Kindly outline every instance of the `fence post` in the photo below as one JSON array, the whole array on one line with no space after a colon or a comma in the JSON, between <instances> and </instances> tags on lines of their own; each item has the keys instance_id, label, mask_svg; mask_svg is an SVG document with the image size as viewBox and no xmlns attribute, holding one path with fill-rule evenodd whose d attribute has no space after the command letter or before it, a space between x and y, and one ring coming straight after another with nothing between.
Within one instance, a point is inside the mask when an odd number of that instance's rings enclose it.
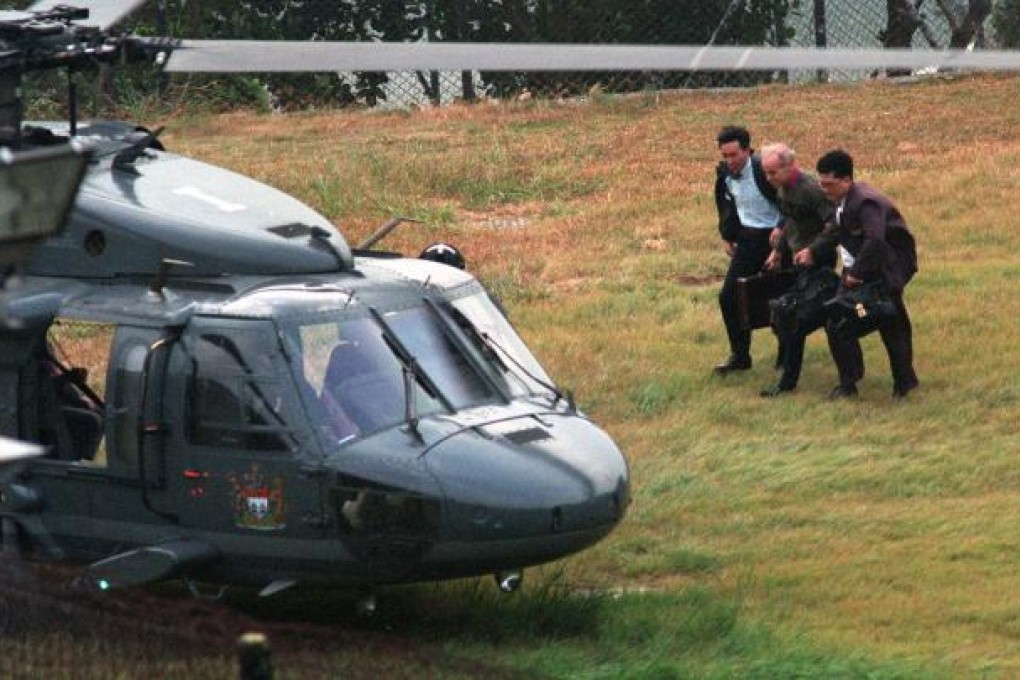
<instances>
[{"instance_id":1,"label":"fence post","mask_svg":"<svg viewBox=\"0 0 1020 680\"><path fill-rule=\"evenodd\" d=\"M239 666L239 680L273 680L273 670L270 652L267 639L263 633L255 632L248 632L239 637L237 650Z\"/></svg>"},{"instance_id":2,"label":"fence post","mask_svg":"<svg viewBox=\"0 0 1020 680\"><path fill-rule=\"evenodd\" d=\"M826 9L825 0L814 0L814 20L815 42L816 47L821 48L826 48L827 43ZM823 83L827 81L827 72L823 69L818 69L816 76L818 82Z\"/></svg>"},{"instance_id":3,"label":"fence post","mask_svg":"<svg viewBox=\"0 0 1020 680\"><path fill-rule=\"evenodd\" d=\"M468 0L456 0L455 6L456 12L456 19L458 38L461 42L472 42L469 38ZM476 98L473 80L473 72L470 70L465 70L461 72L461 81L462 97L465 102L474 102Z\"/></svg>"}]
</instances>

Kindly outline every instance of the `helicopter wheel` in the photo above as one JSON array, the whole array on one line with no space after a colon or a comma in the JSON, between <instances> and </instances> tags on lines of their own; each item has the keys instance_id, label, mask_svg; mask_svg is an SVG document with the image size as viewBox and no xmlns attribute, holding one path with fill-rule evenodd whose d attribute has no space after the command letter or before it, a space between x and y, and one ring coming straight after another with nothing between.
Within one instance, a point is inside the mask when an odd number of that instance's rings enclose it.
<instances>
[{"instance_id":1,"label":"helicopter wheel","mask_svg":"<svg viewBox=\"0 0 1020 680\"><path fill-rule=\"evenodd\" d=\"M493 576L497 586L503 593L511 594L515 593L520 589L523 579L523 572L519 570L509 570L495 573Z\"/></svg>"},{"instance_id":2,"label":"helicopter wheel","mask_svg":"<svg viewBox=\"0 0 1020 680\"><path fill-rule=\"evenodd\" d=\"M377 602L375 592L367 592L360 596L356 604L356 613L359 619L369 619L375 616L377 609Z\"/></svg>"},{"instance_id":3,"label":"helicopter wheel","mask_svg":"<svg viewBox=\"0 0 1020 680\"><path fill-rule=\"evenodd\" d=\"M2 534L0 534L0 554L6 558L16 558L20 559L24 554L21 532L16 521L10 517L3 517L0 521L2 524Z\"/></svg>"},{"instance_id":4,"label":"helicopter wheel","mask_svg":"<svg viewBox=\"0 0 1020 680\"><path fill-rule=\"evenodd\" d=\"M6 583L34 583L35 577L26 560L26 540L21 529L16 521L10 517L2 517L0 521L2 525L2 532L0 537L0 572Z\"/></svg>"}]
</instances>

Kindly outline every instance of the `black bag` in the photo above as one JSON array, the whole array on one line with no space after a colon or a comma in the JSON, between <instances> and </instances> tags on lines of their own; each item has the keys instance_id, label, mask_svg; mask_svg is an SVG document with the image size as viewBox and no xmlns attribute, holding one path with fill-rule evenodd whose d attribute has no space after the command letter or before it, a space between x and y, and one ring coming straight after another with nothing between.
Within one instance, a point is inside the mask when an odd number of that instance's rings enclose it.
<instances>
[{"instance_id":1,"label":"black bag","mask_svg":"<svg viewBox=\"0 0 1020 680\"><path fill-rule=\"evenodd\" d=\"M844 289L826 305L829 318L828 329L837 338L844 341L862 337L876 330L883 321L896 317L900 313L889 294L886 284L881 281L873 281L852 289Z\"/></svg>"},{"instance_id":2,"label":"black bag","mask_svg":"<svg viewBox=\"0 0 1020 680\"><path fill-rule=\"evenodd\" d=\"M770 325L770 301L788 290L795 282L797 275L793 270L783 270L767 271L747 277L739 277L736 282L739 319L743 330L752 330L766 327Z\"/></svg>"},{"instance_id":3,"label":"black bag","mask_svg":"<svg viewBox=\"0 0 1020 680\"><path fill-rule=\"evenodd\" d=\"M799 271L795 282L789 291L769 302L771 325L781 337L796 334L806 335L825 325L828 316L825 306L837 293L839 285L839 276L833 271L825 267Z\"/></svg>"}]
</instances>

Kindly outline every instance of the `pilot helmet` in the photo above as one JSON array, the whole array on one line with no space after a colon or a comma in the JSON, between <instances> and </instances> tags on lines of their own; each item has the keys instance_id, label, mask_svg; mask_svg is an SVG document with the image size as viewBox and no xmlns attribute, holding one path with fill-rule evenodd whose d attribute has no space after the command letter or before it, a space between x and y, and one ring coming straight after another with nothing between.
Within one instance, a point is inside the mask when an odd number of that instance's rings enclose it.
<instances>
[{"instance_id":1,"label":"pilot helmet","mask_svg":"<svg viewBox=\"0 0 1020 680\"><path fill-rule=\"evenodd\" d=\"M461 269L465 269L466 265L465 259L460 251L455 247L442 241L428 246L420 253L419 258L433 261L441 263Z\"/></svg>"}]
</instances>

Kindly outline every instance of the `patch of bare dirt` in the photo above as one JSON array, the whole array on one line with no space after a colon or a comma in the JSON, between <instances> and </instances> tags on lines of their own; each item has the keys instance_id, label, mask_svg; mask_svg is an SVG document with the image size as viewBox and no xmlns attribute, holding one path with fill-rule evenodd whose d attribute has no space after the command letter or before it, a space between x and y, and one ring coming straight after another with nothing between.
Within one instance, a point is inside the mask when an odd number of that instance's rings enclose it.
<instances>
[{"instance_id":1,"label":"patch of bare dirt","mask_svg":"<svg viewBox=\"0 0 1020 680\"><path fill-rule=\"evenodd\" d=\"M724 277L719 274L708 274L700 275L682 274L676 276L676 281L680 286L689 287L704 286L712 284L717 284L721 283Z\"/></svg>"}]
</instances>

